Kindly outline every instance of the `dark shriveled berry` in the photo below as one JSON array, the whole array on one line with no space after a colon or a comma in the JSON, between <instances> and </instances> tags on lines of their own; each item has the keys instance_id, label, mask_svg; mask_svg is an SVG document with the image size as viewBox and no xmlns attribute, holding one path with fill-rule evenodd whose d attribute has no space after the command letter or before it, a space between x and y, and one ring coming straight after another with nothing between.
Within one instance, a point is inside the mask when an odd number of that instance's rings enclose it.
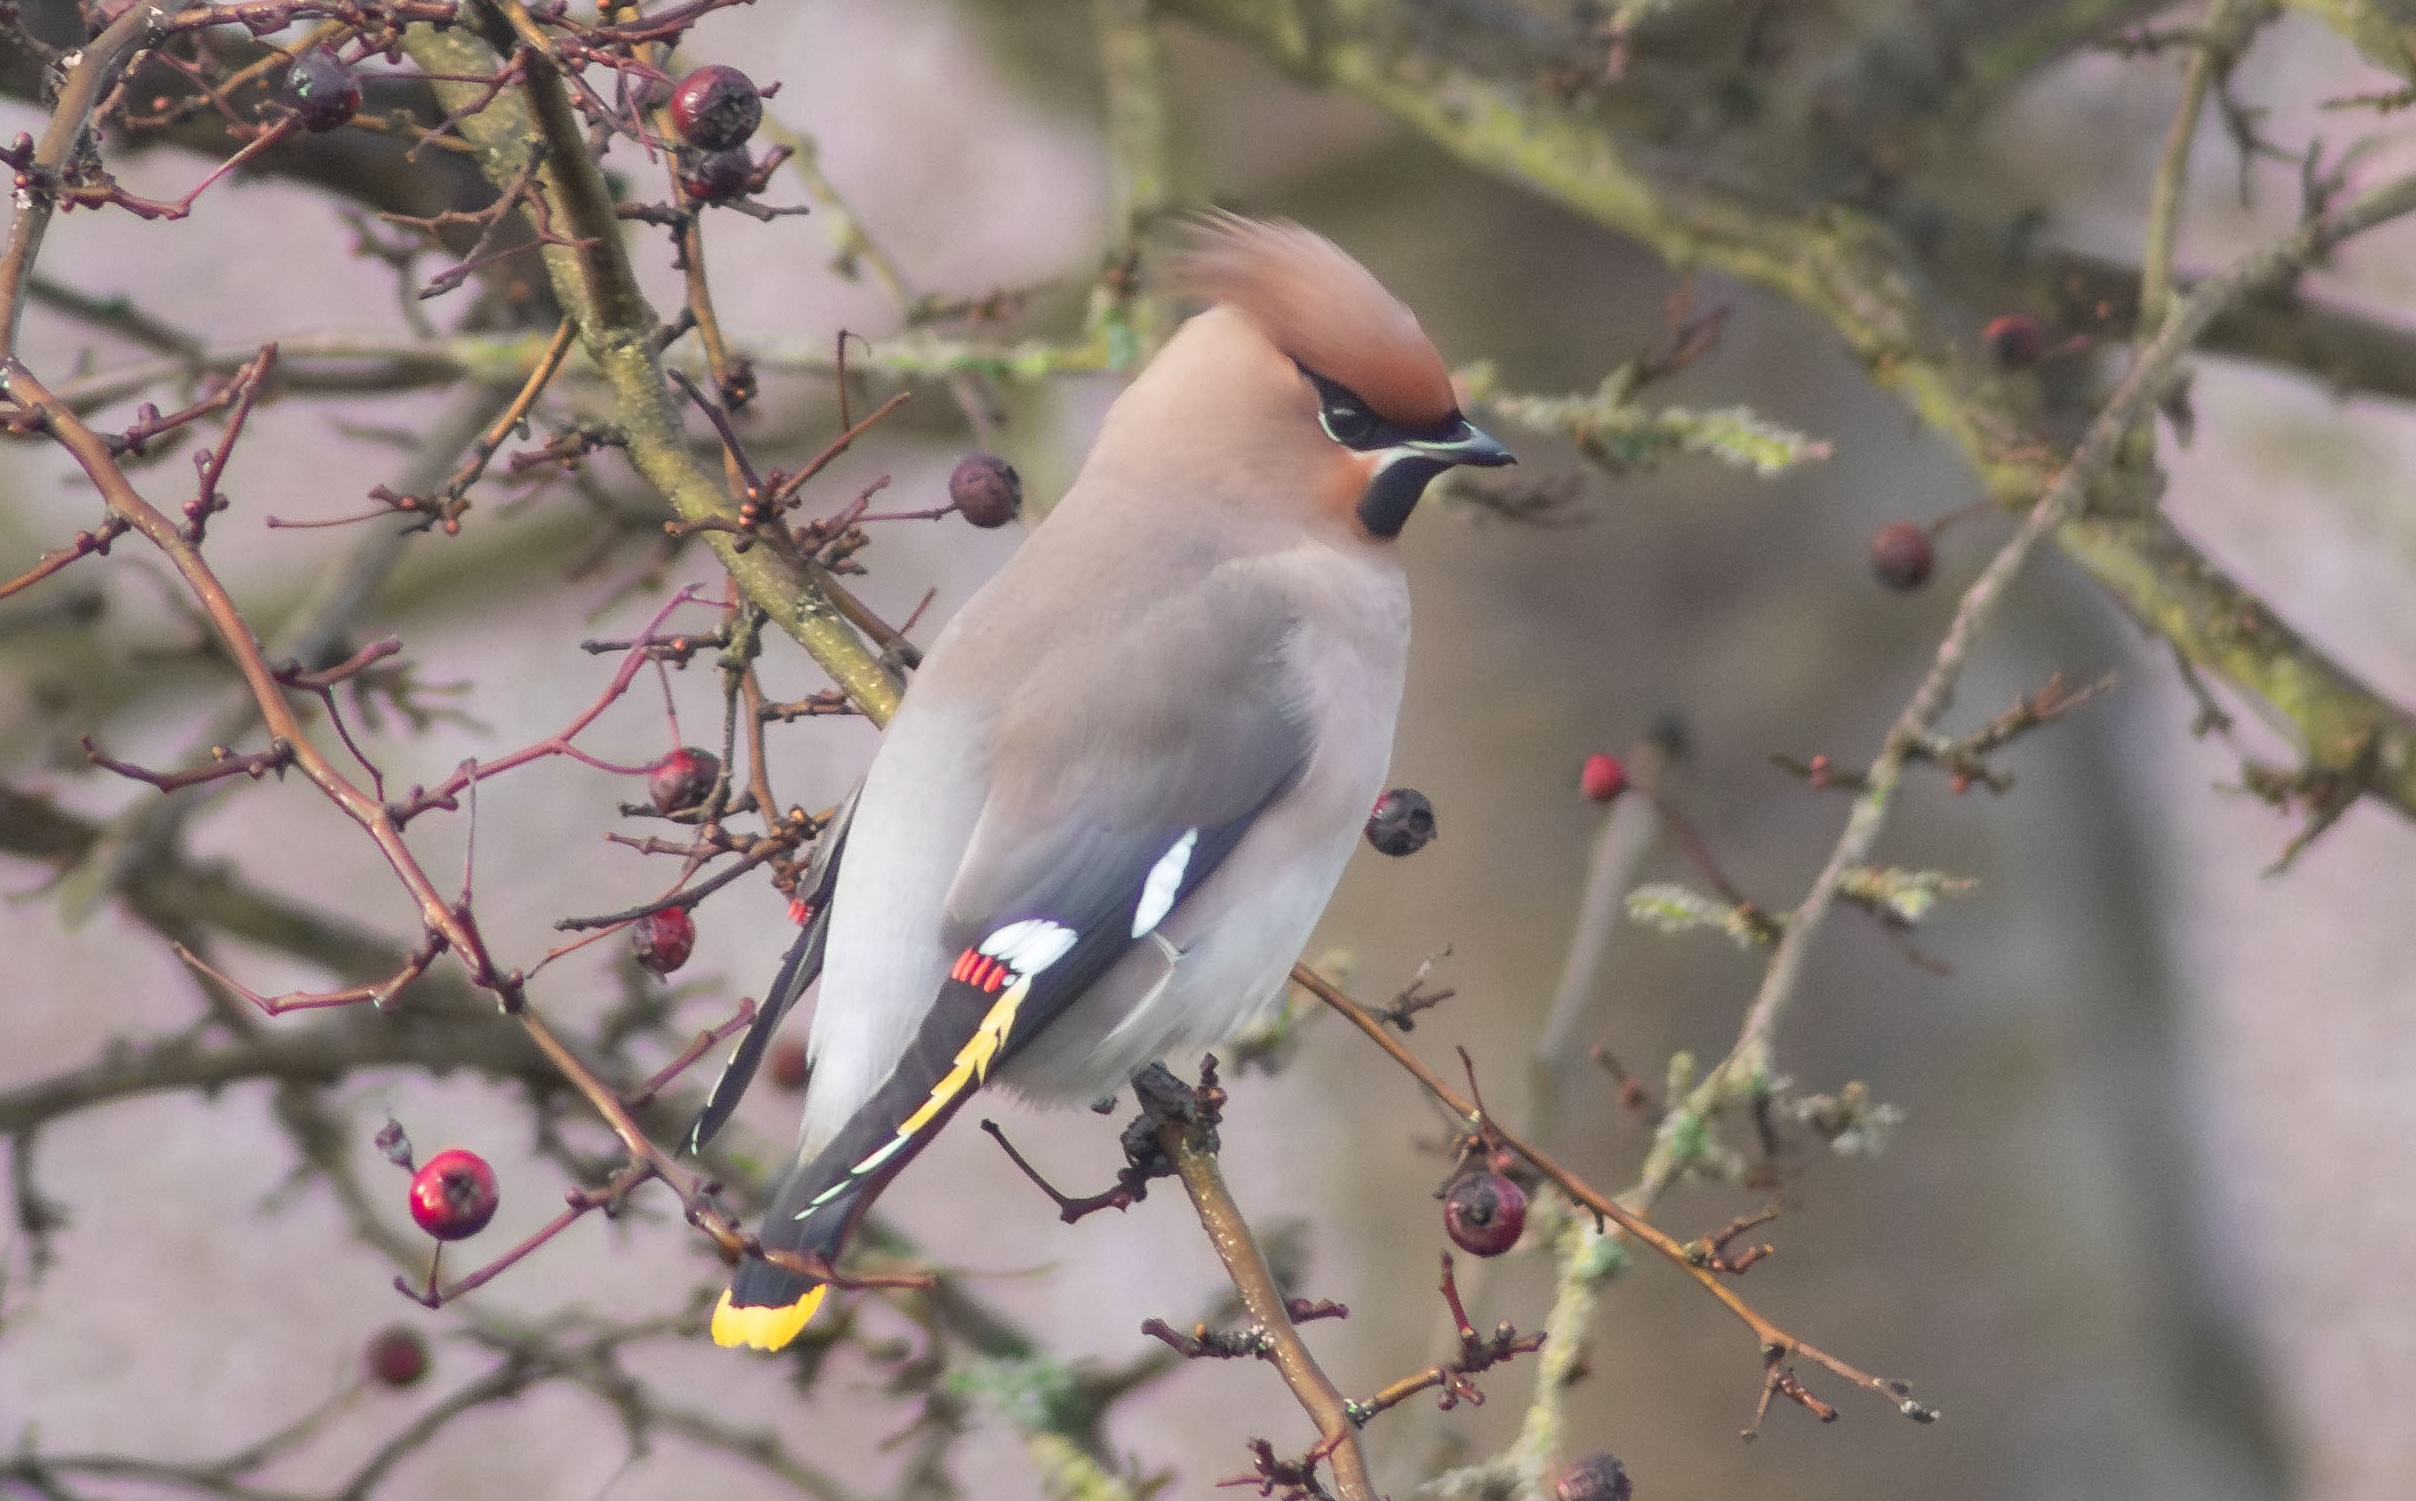
<instances>
[{"instance_id":1,"label":"dark shriveled berry","mask_svg":"<svg viewBox=\"0 0 2416 1501\"><path fill-rule=\"evenodd\" d=\"M1023 493L1019 472L1002 458L986 452L974 452L962 459L951 473L949 484L950 501L971 525L991 530L1006 524L1019 514Z\"/></svg>"},{"instance_id":2,"label":"dark shriveled berry","mask_svg":"<svg viewBox=\"0 0 2416 1501\"><path fill-rule=\"evenodd\" d=\"M499 1201L497 1182L491 1167L475 1153L451 1148L434 1156L413 1176L407 1197L412 1216L422 1229L441 1240L455 1240L474 1235L492 1219Z\"/></svg>"},{"instance_id":3,"label":"dark shriveled berry","mask_svg":"<svg viewBox=\"0 0 2416 1501\"><path fill-rule=\"evenodd\" d=\"M1871 539L1870 560L1874 575L1886 587L1903 593L1920 588L1931 576L1935 560L1933 542L1927 530L1908 522L1894 522L1882 527Z\"/></svg>"},{"instance_id":4,"label":"dark shriveled berry","mask_svg":"<svg viewBox=\"0 0 2416 1501\"><path fill-rule=\"evenodd\" d=\"M327 46L319 45L302 52L290 65L284 83L284 100L307 130L320 134L337 129L355 118L362 101L361 85L346 65Z\"/></svg>"},{"instance_id":5,"label":"dark shriveled berry","mask_svg":"<svg viewBox=\"0 0 2416 1501\"><path fill-rule=\"evenodd\" d=\"M682 967L693 952L696 936L693 919L685 908L668 908L637 919L630 928L634 958L641 967L657 975L666 975Z\"/></svg>"},{"instance_id":6,"label":"dark shriveled berry","mask_svg":"<svg viewBox=\"0 0 2416 1501\"><path fill-rule=\"evenodd\" d=\"M1411 788L1397 788L1384 793L1376 802L1365 827L1365 839L1379 852L1389 856L1404 857L1418 852L1436 837L1438 830L1433 804L1423 793Z\"/></svg>"},{"instance_id":7,"label":"dark shriveled berry","mask_svg":"<svg viewBox=\"0 0 2416 1501\"><path fill-rule=\"evenodd\" d=\"M668 107L672 125L684 141L705 152L723 152L743 145L756 131L764 114L760 92L746 73L728 65L710 64L693 70L674 86Z\"/></svg>"},{"instance_id":8,"label":"dark shriveled berry","mask_svg":"<svg viewBox=\"0 0 2416 1501\"><path fill-rule=\"evenodd\" d=\"M693 747L680 747L649 764L647 770L649 797L657 811L668 814L694 807L703 801L718 780L720 769L719 758L708 751Z\"/></svg>"},{"instance_id":9,"label":"dark shriveled berry","mask_svg":"<svg viewBox=\"0 0 2416 1501\"><path fill-rule=\"evenodd\" d=\"M409 1327L397 1325L382 1329L369 1340L364 1352L364 1364L370 1378L385 1386L402 1388L414 1385L425 1376L430 1364L430 1354L423 1336Z\"/></svg>"},{"instance_id":10,"label":"dark shriveled berry","mask_svg":"<svg viewBox=\"0 0 2416 1501\"><path fill-rule=\"evenodd\" d=\"M373 1138L373 1143L391 1163L408 1171L413 1170L415 1166L413 1147L402 1125L390 1116Z\"/></svg>"},{"instance_id":11,"label":"dark shriveled berry","mask_svg":"<svg viewBox=\"0 0 2416 1501\"><path fill-rule=\"evenodd\" d=\"M1597 1452L1579 1459L1564 1469L1554 1481L1553 1501L1631 1501L1632 1485L1621 1461L1607 1452Z\"/></svg>"},{"instance_id":12,"label":"dark shriveled berry","mask_svg":"<svg viewBox=\"0 0 2416 1501\"><path fill-rule=\"evenodd\" d=\"M1526 1196L1516 1182L1498 1172L1484 1171L1465 1176L1451 1186L1444 1197L1445 1229L1455 1244L1471 1254L1486 1258L1511 1250L1523 1232L1526 1215Z\"/></svg>"},{"instance_id":13,"label":"dark shriveled berry","mask_svg":"<svg viewBox=\"0 0 2416 1501\"><path fill-rule=\"evenodd\" d=\"M1624 791L1628 783L1628 775L1623 763L1617 757L1604 753L1596 753L1588 757L1581 768L1580 789L1585 798L1597 803L1609 803Z\"/></svg>"},{"instance_id":14,"label":"dark shriveled berry","mask_svg":"<svg viewBox=\"0 0 2416 1501\"><path fill-rule=\"evenodd\" d=\"M1993 360L2002 368L2015 370L2026 369L2039 363L2046 353L2047 344L2045 332L2036 319L2022 314L2008 314L1993 319L1983 330L1982 342Z\"/></svg>"},{"instance_id":15,"label":"dark shriveled berry","mask_svg":"<svg viewBox=\"0 0 2416 1501\"><path fill-rule=\"evenodd\" d=\"M753 159L742 146L726 150L684 155L678 175L680 189L691 200L702 203L728 202L743 197L752 189L755 167Z\"/></svg>"},{"instance_id":16,"label":"dark shriveled berry","mask_svg":"<svg viewBox=\"0 0 2416 1501\"><path fill-rule=\"evenodd\" d=\"M806 1086L809 1074L809 1061L806 1046L795 1038L783 1038L773 1044L767 1055L765 1066L766 1074L775 1088L790 1094L801 1093Z\"/></svg>"}]
</instances>

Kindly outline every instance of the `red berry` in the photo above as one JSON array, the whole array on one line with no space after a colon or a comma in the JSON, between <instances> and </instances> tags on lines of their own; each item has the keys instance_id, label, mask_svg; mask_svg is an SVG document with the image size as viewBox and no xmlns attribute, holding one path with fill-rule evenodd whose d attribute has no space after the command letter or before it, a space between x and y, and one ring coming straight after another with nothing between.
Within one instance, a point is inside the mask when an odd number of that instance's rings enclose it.
<instances>
[{"instance_id":1,"label":"red berry","mask_svg":"<svg viewBox=\"0 0 2416 1501\"><path fill-rule=\"evenodd\" d=\"M668 107L673 127L685 141L704 152L723 152L743 145L755 132L763 117L762 94L744 72L723 64L709 64L691 72L674 86Z\"/></svg>"},{"instance_id":2,"label":"red berry","mask_svg":"<svg viewBox=\"0 0 2416 1501\"><path fill-rule=\"evenodd\" d=\"M1486 1258L1502 1254L1515 1245L1523 1231L1526 1214L1526 1196L1517 1183L1500 1173L1487 1170L1466 1175L1448 1188L1444 1201L1445 1228L1455 1244L1471 1254Z\"/></svg>"},{"instance_id":3,"label":"red berry","mask_svg":"<svg viewBox=\"0 0 2416 1501\"><path fill-rule=\"evenodd\" d=\"M490 1223L499 1202L497 1183L492 1168L474 1152L451 1148L434 1156L414 1175L409 1188L409 1205L414 1220L428 1233L442 1240L458 1240L473 1235Z\"/></svg>"},{"instance_id":4,"label":"red berry","mask_svg":"<svg viewBox=\"0 0 2416 1501\"><path fill-rule=\"evenodd\" d=\"M1403 857L1416 853L1435 838L1438 831L1433 804L1423 793L1411 788L1397 788L1386 792L1375 803L1363 831L1368 844L1387 856Z\"/></svg>"},{"instance_id":5,"label":"red berry","mask_svg":"<svg viewBox=\"0 0 2416 1501\"><path fill-rule=\"evenodd\" d=\"M1908 522L1895 522L1882 526L1870 542L1870 561L1875 576L1886 587L1903 593L1918 589L1927 581L1933 571L1935 559L1933 542L1927 530Z\"/></svg>"},{"instance_id":6,"label":"red berry","mask_svg":"<svg viewBox=\"0 0 2416 1501\"><path fill-rule=\"evenodd\" d=\"M952 473L948 484L951 502L970 524L986 529L1001 527L1018 516L1022 500L1022 484L1018 472L1002 458L986 452L975 452L962 459Z\"/></svg>"},{"instance_id":7,"label":"red berry","mask_svg":"<svg viewBox=\"0 0 2416 1501\"><path fill-rule=\"evenodd\" d=\"M683 966L693 951L696 935L693 919L685 908L669 908L640 917L631 925L632 945L636 962L643 968L657 975L667 975Z\"/></svg>"},{"instance_id":8,"label":"red berry","mask_svg":"<svg viewBox=\"0 0 2416 1501\"><path fill-rule=\"evenodd\" d=\"M1628 781L1626 767L1617 757L1604 753L1596 753L1588 757L1581 770L1580 789L1585 797L1597 803L1608 803L1620 795L1626 788Z\"/></svg>"},{"instance_id":9,"label":"red berry","mask_svg":"<svg viewBox=\"0 0 2416 1501\"><path fill-rule=\"evenodd\" d=\"M1622 1463L1608 1452L1597 1452L1576 1461L1561 1472L1554 1482L1553 1501L1630 1501L1632 1485Z\"/></svg>"},{"instance_id":10,"label":"red berry","mask_svg":"<svg viewBox=\"0 0 2416 1501\"><path fill-rule=\"evenodd\" d=\"M344 63L324 44L306 50L294 59L287 72L284 84L284 100L307 130L316 133L332 132L355 117L362 101L361 85Z\"/></svg>"},{"instance_id":11,"label":"red berry","mask_svg":"<svg viewBox=\"0 0 2416 1501\"><path fill-rule=\"evenodd\" d=\"M2045 355L2047 343L2044 331L2036 319L2024 314L2008 314L1996 318L1987 324L1982 335L1983 343L1993 360L2005 369L2025 369L2037 364Z\"/></svg>"},{"instance_id":12,"label":"red berry","mask_svg":"<svg viewBox=\"0 0 2416 1501\"><path fill-rule=\"evenodd\" d=\"M385 1328L372 1337L365 1349L364 1362L370 1378L386 1386L401 1388L415 1384L425 1375L430 1363L430 1353L422 1335L409 1327L397 1325Z\"/></svg>"},{"instance_id":13,"label":"red berry","mask_svg":"<svg viewBox=\"0 0 2416 1501\"><path fill-rule=\"evenodd\" d=\"M809 1073L809 1062L805 1044L793 1038L783 1038L773 1044L766 1061L766 1069L769 1079L776 1088L791 1094L799 1093L805 1088Z\"/></svg>"},{"instance_id":14,"label":"red berry","mask_svg":"<svg viewBox=\"0 0 2416 1501\"><path fill-rule=\"evenodd\" d=\"M721 764L715 754L693 747L680 747L651 763L646 767L650 800L658 811L667 814L695 807L705 799L719 778Z\"/></svg>"},{"instance_id":15,"label":"red berry","mask_svg":"<svg viewBox=\"0 0 2416 1501\"><path fill-rule=\"evenodd\" d=\"M745 196L754 186L755 163L743 146L727 150L696 154L684 154L678 175L679 186L687 198L700 203L727 202Z\"/></svg>"}]
</instances>

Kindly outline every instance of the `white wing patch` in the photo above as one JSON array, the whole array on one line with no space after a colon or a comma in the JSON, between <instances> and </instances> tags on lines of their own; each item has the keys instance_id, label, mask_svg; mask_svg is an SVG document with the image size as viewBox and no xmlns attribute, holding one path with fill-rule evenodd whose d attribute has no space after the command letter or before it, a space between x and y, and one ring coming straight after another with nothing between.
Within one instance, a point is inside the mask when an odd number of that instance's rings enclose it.
<instances>
[{"instance_id":1,"label":"white wing patch","mask_svg":"<svg viewBox=\"0 0 2416 1501\"><path fill-rule=\"evenodd\" d=\"M1147 875L1129 934L1135 940L1153 932L1171 910L1179 892L1198 838L1198 828L1188 830L1159 858Z\"/></svg>"},{"instance_id":2,"label":"white wing patch","mask_svg":"<svg viewBox=\"0 0 2416 1501\"><path fill-rule=\"evenodd\" d=\"M1047 919L1028 919L1009 924L993 932L980 943L978 951L983 955L999 961L1026 978L1035 976L1064 957L1076 944L1079 935L1072 929Z\"/></svg>"}]
</instances>

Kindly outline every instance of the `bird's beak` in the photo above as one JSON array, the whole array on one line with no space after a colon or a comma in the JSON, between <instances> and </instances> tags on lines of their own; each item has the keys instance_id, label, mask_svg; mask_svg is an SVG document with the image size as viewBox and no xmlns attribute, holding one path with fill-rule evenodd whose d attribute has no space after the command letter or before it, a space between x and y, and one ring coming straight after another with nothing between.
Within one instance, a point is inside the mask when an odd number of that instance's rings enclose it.
<instances>
[{"instance_id":1,"label":"bird's beak","mask_svg":"<svg viewBox=\"0 0 2416 1501\"><path fill-rule=\"evenodd\" d=\"M1461 418L1456 420L1451 431L1438 438L1415 440L1400 445L1406 450L1447 465L1481 467L1497 467L1516 463L1514 455L1495 438Z\"/></svg>"}]
</instances>

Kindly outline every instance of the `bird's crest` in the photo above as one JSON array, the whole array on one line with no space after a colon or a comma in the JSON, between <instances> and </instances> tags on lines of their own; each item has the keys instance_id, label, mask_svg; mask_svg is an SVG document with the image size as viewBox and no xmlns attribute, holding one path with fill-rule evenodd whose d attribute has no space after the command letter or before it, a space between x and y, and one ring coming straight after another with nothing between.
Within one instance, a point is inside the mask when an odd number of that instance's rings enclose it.
<instances>
[{"instance_id":1,"label":"bird's crest","mask_svg":"<svg viewBox=\"0 0 2416 1501\"><path fill-rule=\"evenodd\" d=\"M1385 421L1412 428L1428 427L1455 415L1457 403L1444 362L1412 313L1361 264L1327 238L1292 222L1260 222L1217 211L1192 220L1192 241L1173 264L1171 290L1223 302L1245 316L1278 349L1305 368L1348 389Z\"/></svg>"}]
</instances>

